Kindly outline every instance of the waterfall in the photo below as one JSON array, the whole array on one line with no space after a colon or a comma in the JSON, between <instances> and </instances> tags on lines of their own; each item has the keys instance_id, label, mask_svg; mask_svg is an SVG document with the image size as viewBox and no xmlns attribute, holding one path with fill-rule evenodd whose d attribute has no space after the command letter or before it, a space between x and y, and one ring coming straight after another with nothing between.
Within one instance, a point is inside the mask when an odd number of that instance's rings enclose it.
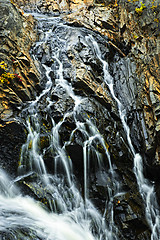
<instances>
[{"instance_id":1,"label":"waterfall","mask_svg":"<svg viewBox=\"0 0 160 240\"><path fill-rule=\"evenodd\" d=\"M114 81L108 70L108 63L104 60L103 60L101 52L99 47L93 36L92 37L91 35L87 37L88 43L92 44L97 56L101 62L103 66L104 76L104 80L110 91L114 100L116 101L118 107L120 119L121 119L124 129L126 133L128 144L133 155L134 167L134 172L136 177L140 192L144 201L145 205L146 218L150 227L152 232L151 236L151 240L155 240L159 239L160 233L160 214L155 192L154 187L149 181L149 180L145 179L143 172L143 162L142 158L139 154L135 152L130 135L130 129L126 121L125 109L119 99L115 96L114 89Z\"/></svg>"},{"instance_id":2,"label":"waterfall","mask_svg":"<svg viewBox=\"0 0 160 240\"><path fill-rule=\"evenodd\" d=\"M36 176L41 187L49 194L48 205L50 212L42 205L34 200L30 197L20 195L20 190L14 191L8 195L7 186L3 183L2 186L2 193L0 197L0 204L1 216L0 231L11 236L21 236L26 232L31 239L50 239L65 240L74 239L79 240L83 239L90 240L97 239L118 240L118 229L114 223L113 204L113 200L116 195L120 193L120 184L116 178L116 174L112 165L109 151L104 140L97 127L87 114L83 112L86 117L81 117L81 108L88 99L79 95L76 95L71 83L66 80L64 76L64 61L65 53L69 44L67 39L63 40L58 35L53 35L52 29L55 27L67 30L69 27L62 22L60 18L44 16L36 13L35 16L39 21L41 35L33 50L35 61L42 48L48 55L47 48L51 48L50 60L52 59L52 66L47 65L42 56L41 68L44 75L45 88L38 97L33 101L26 104L21 114L21 118L27 130L28 134L26 142L22 147L21 155L18 172L19 176L15 179L10 181L14 189L16 184L22 181L25 185L30 187L30 184L26 182L27 177ZM110 169L106 169L106 182L109 177L113 183L112 186L108 186L108 197L106 201L104 213L99 212L90 200L89 191L90 162L94 153L100 173L106 164L98 150L98 144L102 145ZM84 140L81 144L83 151L83 163L84 167L82 188L84 189L84 194L77 186L77 180L75 180L72 161L66 150L68 146L72 143L72 139L76 131L80 132ZM51 113L54 102L51 98L53 93L58 91L65 93L66 99L71 99L72 107L69 111L65 109L61 119L57 123L53 118ZM62 143L60 133L62 127L64 123L70 117L73 119L75 127L71 132L68 140ZM49 119L51 127L48 138L48 147L41 149L41 133L44 128L42 118L44 112L44 119ZM44 159L47 150L52 157L53 164L52 174L48 172ZM54 82L51 76L54 68ZM107 211L109 221L105 221L106 215ZM2 182L8 177L4 172L4 178ZM35 182L31 186L34 191Z\"/></svg>"},{"instance_id":3,"label":"waterfall","mask_svg":"<svg viewBox=\"0 0 160 240\"><path fill-rule=\"evenodd\" d=\"M140 155L135 152L130 135L130 130L126 122L125 110L122 104L114 92L114 81L108 70L108 64L103 58L98 43L90 32L83 29L81 33L76 28L74 39L70 31L74 31L74 28L66 25L59 17L47 16L39 14L33 14L39 23L38 24L39 41L35 45L32 50L32 55L35 61L39 63L43 77L42 81L43 89L41 93L37 96L35 100L26 103L19 118L24 125L28 133L26 142L22 147L18 171L18 175L16 179L10 179L4 171L0 169L0 232L10 239L18 239L79 240L119 240L119 230L115 223L114 214L114 199L118 196L125 194L122 188L115 166L112 162L111 157L107 143L97 127L95 119L90 117L84 107L89 100L85 95L77 94L70 80L66 77L65 72L67 53L69 51L71 42L74 44L75 38L79 40L79 33L82 42L91 51L94 56L98 58L103 68L103 79L118 107L119 115L123 125L127 138L128 144L134 160L134 172L136 176L140 192L144 200L146 207L146 218L152 231L152 240L158 239L159 231L159 214L157 202L155 201L154 189L150 182L144 178L143 173L142 159ZM96 165L99 175L104 177L104 181L106 185L106 192L104 207L99 211L90 198L91 165ZM67 150L72 144L77 132L80 134L82 141L79 140L79 145L82 150L83 160L83 179L78 180L76 173L79 169L75 169L73 159L69 155ZM61 132L65 123L68 119L72 119L72 126L69 137L64 136L65 140L63 142ZM22 183L28 188L33 190L34 197L29 196L25 193L21 193L20 187ZM60 105L58 118L53 117L53 110L56 104ZM40 203L35 196L43 196L43 191L45 196ZM77 71L70 62L70 71ZM103 150L104 158L99 150L99 144ZM42 136L45 140L46 146L42 146ZM61 99L58 98L56 94L61 94ZM28 183L27 178L34 179ZM64 108L62 104L64 100L66 104ZM49 123L49 130L46 128ZM38 186L38 190L34 189Z\"/></svg>"}]
</instances>

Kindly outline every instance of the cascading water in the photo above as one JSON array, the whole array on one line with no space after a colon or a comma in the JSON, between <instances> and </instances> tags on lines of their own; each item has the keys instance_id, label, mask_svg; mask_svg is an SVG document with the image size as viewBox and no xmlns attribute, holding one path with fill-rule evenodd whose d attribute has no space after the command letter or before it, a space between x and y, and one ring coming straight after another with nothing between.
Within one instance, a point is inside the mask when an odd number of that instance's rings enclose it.
<instances>
[{"instance_id":1,"label":"cascading water","mask_svg":"<svg viewBox=\"0 0 160 240\"><path fill-rule=\"evenodd\" d=\"M31 239L84 240L118 240L119 236L118 229L114 222L114 207L113 203L116 196L123 195L122 188L111 159L107 144L98 129L94 121L90 118L85 110L84 106L88 100L86 96L76 95L70 81L65 78L66 53L70 47L70 43L74 43L71 33L74 29L64 24L60 18L44 16L36 13L35 16L39 22L39 40L32 50L35 60L41 60L41 70L44 76L43 82L45 86L42 92L34 101L27 103L21 114L21 118L28 132L27 141L22 147L21 157L18 171L19 175L15 180L10 180L6 174L1 170L0 186L0 231L10 239ZM130 130L126 123L125 116L125 109L119 100L115 95L113 87L113 79L109 73L107 63L103 58L98 44L89 31L82 30L81 35L76 28L74 37L78 38L80 34L81 40L100 61L103 67L104 81L118 106L120 118L127 136L128 143L134 159L134 169L140 191L146 204L146 217L151 228L153 240L158 239L159 229L158 207L154 195L153 188L143 175L142 159L139 154L135 153L130 136ZM106 186L107 190L104 212L100 213L93 204L90 199L90 167L92 160L98 166L98 170L101 174L105 171L104 177L106 182L111 182ZM75 171L72 159L68 154L67 149L72 144L72 140L78 131L84 141L80 143L83 150L83 164L84 168L83 177L83 181L80 188L74 171ZM32 177L38 181L38 185L45 190L48 203L47 207L27 196L22 196L16 184L22 181L34 190L35 183L27 183L27 177ZM54 106L59 100L55 97L57 92L62 94L63 101L70 101L69 106L64 109L57 121L53 116L53 110ZM70 137L63 142L60 133L63 128L63 124L71 118L74 126L70 133ZM41 146L42 133L47 131L44 125L44 121L50 124L50 129L47 136L48 145L44 147ZM54 169L49 169L46 160L46 153L50 158L50 166ZM98 149L98 145L102 146L105 157L104 159ZM71 64L70 69L74 72L75 70ZM42 48L46 55L43 57Z\"/></svg>"},{"instance_id":2,"label":"cascading water","mask_svg":"<svg viewBox=\"0 0 160 240\"><path fill-rule=\"evenodd\" d=\"M87 39L93 46L97 56L103 65L104 76L104 80L106 84L110 90L111 93L113 98L117 103L119 111L119 115L121 119L124 129L126 133L128 143L131 151L133 155L134 163L134 172L136 176L140 192L145 203L146 218L150 227L152 232L151 236L151 240L155 240L159 239L160 233L160 214L155 192L154 188L148 180L144 178L143 171L143 163L142 158L139 154L135 152L130 135L130 130L128 126L125 118L126 118L125 110L123 106L119 100L115 95L114 90L114 84L112 76L109 74L108 67L108 63L102 59L102 55L98 45L97 43L92 36L87 37Z\"/></svg>"},{"instance_id":3,"label":"cascading water","mask_svg":"<svg viewBox=\"0 0 160 240\"><path fill-rule=\"evenodd\" d=\"M58 35L53 35L52 28L57 27L57 32L61 28L69 35L69 27L64 25L59 18L49 17L45 17L41 15L36 15L39 20L41 34L40 35L40 40L33 49L33 53L38 56L41 46L47 53L47 47L50 47L52 52L51 56L53 64L49 66L42 61L42 69L46 80L45 87L41 94L32 102L28 103L22 112L21 117L28 132L27 142L22 146L21 158L18 171L20 176L12 182L8 180L6 185L2 184L2 193L0 197L0 204L1 216L0 231L15 239L25 233L30 239L54 239L65 240L69 239L84 240L103 239L114 240L118 239L118 230L114 223L113 210L113 199L115 195L120 193L120 185L116 177L105 141L96 126L88 116L85 120L81 115L81 105L88 101L85 97L79 96L74 93L71 83L66 80L63 74L65 61L63 58L64 54L69 44L69 39L61 40ZM89 199L89 168L91 159L94 151L98 164L99 170L102 171L104 164L103 160L97 146L99 144L102 146L108 160L109 170L106 169L106 182L108 173L113 184L112 188L108 186L108 197L106 201L106 207L103 215L100 214ZM19 192L11 191L8 192L8 185L15 189L15 183L23 180L27 177L37 174L40 183L50 195L48 202L51 213L49 213L33 200L29 197L21 196ZM83 151L84 171L84 183L82 188L84 189L83 199L80 192L77 187L71 159L68 155L66 149L71 143L74 135L77 130L80 132L84 140L82 144ZM63 117L57 123L52 117L51 110L55 102L51 100L52 93L60 91L72 100L72 109L64 111ZM65 120L70 117L74 120L75 128L71 131L70 138L63 144L60 137L60 131ZM50 120L51 130L49 134L48 147L41 149L41 141L40 134L43 127L42 118L43 112L47 121ZM47 150L52 156L54 175L48 173L44 159ZM54 69L55 80L53 81L51 75ZM106 222L105 217L107 211L109 221ZM43 102L43 109L40 108ZM8 177L4 177L3 182Z\"/></svg>"}]
</instances>

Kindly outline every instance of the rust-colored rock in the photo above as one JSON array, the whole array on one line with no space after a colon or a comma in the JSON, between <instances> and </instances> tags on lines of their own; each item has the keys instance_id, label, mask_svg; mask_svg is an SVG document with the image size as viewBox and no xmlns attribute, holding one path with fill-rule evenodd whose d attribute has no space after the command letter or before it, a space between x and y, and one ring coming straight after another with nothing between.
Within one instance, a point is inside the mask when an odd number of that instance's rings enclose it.
<instances>
[{"instance_id":1,"label":"rust-colored rock","mask_svg":"<svg viewBox=\"0 0 160 240\"><path fill-rule=\"evenodd\" d=\"M5 120L12 116L13 112L13 107L20 103L25 101L31 99L34 93L36 85L39 83L39 74L30 56L29 51L31 46L36 39L36 34L33 29L35 20L33 18L30 14L24 14L23 11L17 8L9 1L0 1L0 7L1 23L0 47L0 62L3 61L7 64L7 72L17 74L21 80L19 81L13 79L9 84L5 83L6 84L0 83L0 116L2 120ZM34 75L32 73L33 71Z\"/></svg>"}]
</instances>

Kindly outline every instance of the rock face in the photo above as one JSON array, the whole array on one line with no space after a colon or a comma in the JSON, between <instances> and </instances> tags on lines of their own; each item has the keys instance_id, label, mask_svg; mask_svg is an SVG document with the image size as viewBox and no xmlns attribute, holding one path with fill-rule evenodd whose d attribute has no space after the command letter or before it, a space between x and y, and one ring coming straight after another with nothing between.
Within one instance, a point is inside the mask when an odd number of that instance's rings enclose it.
<instances>
[{"instance_id":1,"label":"rock face","mask_svg":"<svg viewBox=\"0 0 160 240\"><path fill-rule=\"evenodd\" d=\"M142 11L136 10L141 8L141 4L136 1L119 1L119 4L115 1L97 1L97 3L93 1L94 2L88 2L85 6L79 2L79 9L72 12L64 16L64 19L74 26L82 26L97 31L109 39L108 43L113 51L118 51L120 55L124 57L124 60L119 64L127 66L129 70L128 74L135 75L137 80L134 79L134 84L131 79L127 80L127 76L123 79L124 83L122 86L125 90L121 92L120 98L124 101L126 106L128 106L128 114L133 115L130 112L131 109L138 108L140 113L144 138L145 140L145 150L147 157L147 163L150 169L154 169L159 171L159 115L159 92L160 86L158 80L160 76L159 68L160 52L160 26L159 20L160 16L159 5L160 1L154 1L153 3L147 2ZM126 88L124 88L125 83L128 89L127 98L125 92ZM119 83L119 79L117 79L116 84L118 89L120 87ZM112 70L112 71L116 73L116 63ZM151 176L149 172L150 177L156 178L156 174ZM72 2L71 4L70 10L72 10ZM131 60L127 61L127 56Z\"/></svg>"},{"instance_id":2,"label":"rock face","mask_svg":"<svg viewBox=\"0 0 160 240\"><path fill-rule=\"evenodd\" d=\"M25 142L26 138L26 134L24 130L24 127L17 123L18 122L11 121L13 122L8 122L4 125L0 125L0 143L1 141L0 150L0 167L4 169L7 172L13 177L15 177L17 176L17 172L18 164L20 157L20 149L23 143Z\"/></svg>"},{"instance_id":3,"label":"rock face","mask_svg":"<svg viewBox=\"0 0 160 240\"><path fill-rule=\"evenodd\" d=\"M23 13L23 11L19 10L9 1L4 1L0 0L0 10L1 22L0 26L1 30L0 39L0 62L4 61L5 67L5 71L0 65L0 74L9 73L14 74L15 77L8 82L0 83L0 114L1 120L6 120L12 116L13 116L13 109L15 109L17 105L27 100L30 100L34 95L35 90L36 86L39 82L39 75L31 58L29 52L29 50L32 44L36 39L36 35L33 29L34 24L34 20L32 16Z\"/></svg>"},{"instance_id":4,"label":"rock face","mask_svg":"<svg viewBox=\"0 0 160 240\"><path fill-rule=\"evenodd\" d=\"M160 48L159 1L150 2L146 1L145 6L141 5L140 1L130 1L120 0L119 2L111 0L94 1L90 0L82 1L56 1L52 0L32 1L28 3L19 0L15 3L26 8L30 5L45 13L63 14L63 18L70 27L85 27L85 31L99 33L95 36L100 44L104 58L109 61L109 70L115 81L115 92L118 97L125 107L128 124L131 130L131 134L135 150L141 153L145 161L145 172L146 176L156 181L158 195L159 193L158 182L160 167L160 91L159 76ZM69 33L74 40L69 46L66 53L62 56L63 62L66 67L64 74L66 79L71 82L76 92L87 99L79 114L80 119L84 117L93 120L107 142L112 161L117 166L117 174L121 179L125 193L123 196L117 197L114 204L115 221L119 227L121 239L131 239L142 240L150 239L150 230L144 219L144 209L133 172L133 164L132 157L128 149L126 137L118 113L117 104L113 100L108 88L103 85L102 78L103 72L102 65L98 58L94 58L79 36L84 35L81 30ZM34 20L30 15L24 15L22 11L18 10L8 1L0 1L0 7L2 20L6 24L2 26L0 59L5 61L9 67L9 71L21 76L22 82L1 87L2 112L1 117L3 121L13 115L13 108L8 103L18 104L31 99L36 91L36 86L39 81L37 72L29 55L28 51L35 37L32 31ZM72 99L67 97L60 87L56 92L52 92L52 99L54 103L50 113L55 122L59 122L66 110L70 111L73 107ZM74 169L79 168L79 178L82 179L82 161L83 157L81 137L80 131L75 131L72 142L66 149L74 164ZM99 181L99 173L93 174L95 167L91 165L92 188L90 194L93 201L102 210L105 202L106 184ZM76 128L73 116L69 116L63 123L59 133L63 144L69 140L70 132ZM51 50L44 45L42 49L38 49L39 60L52 67L52 79L55 79L54 72L56 68L51 58ZM41 147L45 149L49 138L49 133L41 134ZM1 129L0 133L2 137L6 127L7 137L12 141L14 137L10 137L7 128L12 130L13 122ZM51 167L50 158L52 157L50 153L46 151L44 159L49 170ZM25 135L20 125L15 126L23 132L22 139L17 137L17 148L21 149L19 143L24 141ZM58 29L60 38L64 37L64 28ZM50 120L43 116L44 125L49 125ZM2 159L9 158L4 149L2 153ZM36 186L34 186L34 194L39 199L44 198L43 194L39 197L36 193ZM18 162L18 152L16 148L14 162ZM24 183L32 189L32 185L29 180ZM98 145L98 151L104 152L103 147ZM76 69L74 75L69 69ZM45 99L43 103L47 109L47 103ZM5 150L5 140L2 145ZM56 27L52 30L56 34ZM79 152L78 159L75 153ZM8 8L10 14L6 15ZM87 114L83 116L84 109ZM16 145L12 146L13 152ZM7 165L2 165L5 169Z\"/></svg>"},{"instance_id":5,"label":"rock face","mask_svg":"<svg viewBox=\"0 0 160 240\"><path fill-rule=\"evenodd\" d=\"M16 121L14 123L13 118L19 110L18 107L23 103L31 99L35 96L36 89L39 82L39 74L30 56L29 51L32 44L36 39L36 34L33 29L35 21L31 15L24 14L22 10L16 8L10 1L6 0L0 0L0 64L0 87L0 140L1 144L0 155L0 165L10 173L11 175L16 176L21 147L27 137L24 131L24 127ZM15 76L11 78L4 77L5 80L8 79L7 81L1 81L3 74L8 74L8 76Z\"/></svg>"},{"instance_id":6,"label":"rock face","mask_svg":"<svg viewBox=\"0 0 160 240\"><path fill-rule=\"evenodd\" d=\"M159 92L160 86L158 80L160 76L159 66L160 54L160 49L159 45L160 39L160 28L159 21L157 22L160 16L160 11L159 1L155 1L155 2L152 6L146 3L146 7L140 15L135 12L138 6L131 4L126 4L124 1L122 7L120 4L120 21L121 37L130 47L130 51L128 56L133 56L136 64L136 71L138 78L137 92L137 96L136 103L142 114L142 122L145 121L142 125L145 141L145 151L147 156L148 156L147 160L150 169L155 169L155 173L151 175L155 180L156 176L156 170L160 171L159 170L159 119L158 112L160 97ZM121 11L124 5L125 10Z\"/></svg>"}]
</instances>

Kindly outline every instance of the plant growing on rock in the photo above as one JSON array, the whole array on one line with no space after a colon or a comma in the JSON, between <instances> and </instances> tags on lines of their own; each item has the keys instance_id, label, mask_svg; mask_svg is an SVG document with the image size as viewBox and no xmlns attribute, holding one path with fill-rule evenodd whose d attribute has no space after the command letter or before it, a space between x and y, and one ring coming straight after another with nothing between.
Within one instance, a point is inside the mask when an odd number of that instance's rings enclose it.
<instances>
[{"instance_id":1,"label":"plant growing on rock","mask_svg":"<svg viewBox=\"0 0 160 240\"><path fill-rule=\"evenodd\" d=\"M22 81L21 76L20 76L17 74L13 74L9 72L8 73L7 64L3 61L1 61L0 64L0 84L10 84L12 80L17 80L21 82Z\"/></svg>"},{"instance_id":2,"label":"plant growing on rock","mask_svg":"<svg viewBox=\"0 0 160 240\"><path fill-rule=\"evenodd\" d=\"M141 15L143 11L146 7L144 3L141 2L141 4L140 8L136 8L135 10L137 14L138 13L140 15Z\"/></svg>"}]
</instances>

